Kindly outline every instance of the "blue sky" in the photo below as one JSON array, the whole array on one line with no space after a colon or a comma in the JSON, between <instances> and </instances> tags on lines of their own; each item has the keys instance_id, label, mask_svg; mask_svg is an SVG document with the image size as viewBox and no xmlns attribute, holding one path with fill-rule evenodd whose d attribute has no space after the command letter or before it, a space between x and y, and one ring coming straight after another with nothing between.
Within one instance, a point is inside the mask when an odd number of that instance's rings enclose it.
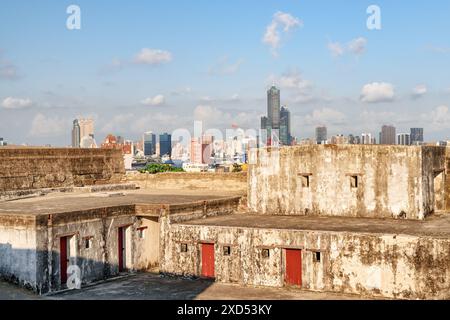
<instances>
[{"instance_id":1,"label":"blue sky","mask_svg":"<svg viewBox=\"0 0 450 320\"><path fill-rule=\"evenodd\" d=\"M450 40L448 36L450 3L446 1L360 1L270 1L261 0L129 1L18 1L2 0L0 7L0 135L14 143L66 145L70 143L71 120L78 116L93 116L96 121L96 136L99 141L110 132L138 140L144 130L169 131L182 127L191 129L195 119L204 121L205 127L224 129L236 123L245 128L258 128L260 116L266 112L265 91L273 82L282 89L282 102L291 109L293 133L300 138L311 137L316 125L328 125L330 134L360 134L367 131L377 135L382 124L394 124L400 133L414 126L424 126L427 140L447 139L450 132L447 128L450 118ZM66 7L76 3L81 9L81 30L67 30L66 25ZM366 9L373 3L381 8L382 30L368 30ZM262 39L273 22L280 38L276 49ZM164 61L154 61L156 55Z\"/></svg>"}]
</instances>

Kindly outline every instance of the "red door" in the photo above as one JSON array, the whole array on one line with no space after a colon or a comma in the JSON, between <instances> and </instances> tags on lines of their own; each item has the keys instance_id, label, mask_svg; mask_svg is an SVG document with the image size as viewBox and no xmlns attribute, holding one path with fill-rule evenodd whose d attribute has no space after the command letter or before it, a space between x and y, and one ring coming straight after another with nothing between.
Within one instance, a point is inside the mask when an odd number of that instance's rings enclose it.
<instances>
[{"instance_id":1,"label":"red door","mask_svg":"<svg viewBox=\"0 0 450 320\"><path fill-rule=\"evenodd\" d=\"M123 272L124 270L124 248L125 250L124 243L124 228L120 227L119 229L118 227L118 257L119 263L118 261L119 267L119 272Z\"/></svg>"},{"instance_id":2,"label":"red door","mask_svg":"<svg viewBox=\"0 0 450 320\"><path fill-rule=\"evenodd\" d=\"M214 256L214 244L202 244L202 276L205 277L210 278L214 278L215 276L215 270L214 265L215 261Z\"/></svg>"},{"instance_id":3,"label":"red door","mask_svg":"<svg viewBox=\"0 0 450 320\"><path fill-rule=\"evenodd\" d=\"M286 249L286 276L285 280L287 285L294 286L301 286L302 282L302 267L301 254L301 250Z\"/></svg>"},{"instance_id":4,"label":"red door","mask_svg":"<svg viewBox=\"0 0 450 320\"><path fill-rule=\"evenodd\" d=\"M63 285L67 283L67 267L68 263L67 246L67 237L61 237L60 240L60 264L61 284Z\"/></svg>"}]
</instances>

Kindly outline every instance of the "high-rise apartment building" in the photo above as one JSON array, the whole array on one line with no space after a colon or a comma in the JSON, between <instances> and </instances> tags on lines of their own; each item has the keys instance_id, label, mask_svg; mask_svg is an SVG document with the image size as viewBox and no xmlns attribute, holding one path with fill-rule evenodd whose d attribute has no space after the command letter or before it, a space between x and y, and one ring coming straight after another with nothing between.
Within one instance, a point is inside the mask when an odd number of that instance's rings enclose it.
<instances>
[{"instance_id":1,"label":"high-rise apartment building","mask_svg":"<svg viewBox=\"0 0 450 320\"><path fill-rule=\"evenodd\" d=\"M155 154L156 152L156 135L152 133L154 132L148 131L150 132L145 132L143 137L144 153L145 156L151 156Z\"/></svg>"},{"instance_id":2,"label":"high-rise apartment building","mask_svg":"<svg viewBox=\"0 0 450 320\"><path fill-rule=\"evenodd\" d=\"M327 127L325 126L318 126L320 127L316 127L315 132L316 143L319 144L325 144L327 141Z\"/></svg>"},{"instance_id":3,"label":"high-rise apartment building","mask_svg":"<svg viewBox=\"0 0 450 320\"><path fill-rule=\"evenodd\" d=\"M411 145L410 134L406 133L399 133L401 134L397 134L397 144L400 145L407 145L405 146Z\"/></svg>"},{"instance_id":4,"label":"high-rise apartment building","mask_svg":"<svg viewBox=\"0 0 450 320\"><path fill-rule=\"evenodd\" d=\"M72 135L72 147L76 148L83 147L92 147L96 146L94 138L94 123L93 119L87 118L81 118L73 120Z\"/></svg>"},{"instance_id":5,"label":"high-rise apartment building","mask_svg":"<svg viewBox=\"0 0 450 320\"><path fill-rule=\"evenodd\" d=\"M290 112L287 107L283 106L280 111L280 141L282 145L287 146L291 145L292 141L291 130L291 119Z\"/></svg>"},{"instance_id":6,"label":"high-rise apartment building","mask_svg":"<svg viewBox=\"0 0 450 320\"><path fill-rule=\"evenodd\" d=\"M170 134L166 133L159 135L160 156L164 156L166 155L171 156L172 152L172 138Z\"/></svg>"},{"instance_id":7,"label":"high-rise apartment building","mask_svg":"<svg viewBox=\"0 0 450 320\"><path fill-rule=\"evenodd\" d=\"M396 128L392 126L387 125L383 125L382 128L382 130L380 136L380 144L385 145L395 145L396 143Z\"/></svg>"},{"instance_id":8,"label":"high-rise apartment building","mask_svg":"<svg viewBox=\"0 0 450 320\"><path fill-rule=\"evenodd\" d=\"M365 145L375 144L374 141L375 138L373 138L371 133L362 133L361 136L361 144L367 144Z\"/></svg>"},{"instance_id":9,"label":"high-rise apartment building","mask_svg":"<svg viewBox=\"0 0 450 320\"><path fill-rule=\"evenodd\" d=\"M410 139L411 145L420 145L424 143L424 129L422 128L411 128L410 131Z\"/></svg>"}]
</instances>

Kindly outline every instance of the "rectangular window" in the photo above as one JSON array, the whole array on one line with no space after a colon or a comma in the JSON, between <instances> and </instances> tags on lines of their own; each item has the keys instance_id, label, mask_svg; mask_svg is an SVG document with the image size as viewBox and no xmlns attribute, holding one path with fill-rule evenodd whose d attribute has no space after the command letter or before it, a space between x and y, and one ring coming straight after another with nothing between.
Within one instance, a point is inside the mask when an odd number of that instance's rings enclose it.
<instances>
[{"instance_id":1,"label":"rectangular window","mask_svg":"<svg viewBox=\"0 0 450 320\"><path fill-rule=\"evenodd\" d=\"M266 259L270 257L270 250L268 249L262 249L261 255L262 253L262 258L265 258Z\"/></svg>"},{"instance_id":2,"label":"rectangular window","mask_svg":"<svg viewBox=\"0 0 450 320\"><path fill-rule=\"evenodd\" d=\"M85 237L84 239L83 237L84 247L86 249L90 249L92 246L92 241L93 237Z\"/></svg>"},{"instance_id":3,"label":"rectangular window","mask_svg":"<svg viewBox=\"0 0 450 320\"><path fill-rule=\"evenodd\" d=\"M137 228L138 238L140 239L144 239L146 234L147 227L140 227L142 228Z\"/></svg>"},{"instance_id":4,"label":"rectangular window","mask_svg":"<svg viewBox=\"0 0 450 320\"><path fill-rule=\"evenodd\" d=\"M321 260L321 252L314 252L313 256L314 262L320 262Z\"/></svg>"},{"instance_id":5,"label":"rectangular window","mask_svg":"<svg viewBox=\"0 0 450 320\"><path fill-rule=\"evenodd\" d=\"M301 177L302 183L302 187L305 188L309 188L310 186L310 176L308 175L304 175L302 176Z\"/></svg>"},{"instance_id":6,"label":"rectangular window","mask_svg":"<svg viewBox=\"0 0 450 320\"><path fill-rule=\"evenodd\" d=\"M182 253L186 253L188 251L188 247L186 243L182 243L181 245L181 249L180 247Z\"/></svg>"},{"instance_id":7,"label":"rectangular window","mask_svg":"<svg viewBox=\"0 0 450 320\"><path fill-rule=\"evenodd\" d=\"M223 249L223 255L225 256L229 256L231 253L231 247L229 246L224 246Z\"/></svg>"},{"instance_id":8,"label":"rectangular window","mask_svg":"<svg viewBox=\"0 0 450 320\"><path fill-rule=\"evenodd\" d=\"M354 175L352 176L350 176L350 180L351 188L354 189L358 188L359 181L358 176Z\"/></svg>"}]
</instances>

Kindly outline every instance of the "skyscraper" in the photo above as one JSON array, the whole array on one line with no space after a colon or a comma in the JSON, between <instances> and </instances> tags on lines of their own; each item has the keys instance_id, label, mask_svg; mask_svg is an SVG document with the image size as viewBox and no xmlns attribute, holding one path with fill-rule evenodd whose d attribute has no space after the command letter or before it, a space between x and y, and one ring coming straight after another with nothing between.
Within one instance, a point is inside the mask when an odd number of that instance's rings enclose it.
<instances>
[{"instance_id":1,"label":"skyscraper","mask_svg":"<svg viewBox=\"0 0 450 320\"><path fill-rule=\"evenodd\" d=\"M372 138L372 134L368 133L362 133L361 136L361 144L365 144L367 145L374 144L374 138Z\"/></svg>"},{"instance_id":2,"label":"skyscraper","mask_svg":"<svg viewBox=\"0 0 450 320\"><path fill-rule=\"evenodd\" d=\"M262 116L264 117L261 117L261 128L262 130L266 130L268 125L268 118L266 116Z\"/></svg>"},{"instance_id":3,"label":"skyscraper","mask_svg":"<svg viewBox=\"0 0 450 320\"><path fill-rule=\"evenodd\" d=\"M410 134L406 133L401 133L397 135L397 144L400 145L407 145L405 146L411 145L410 140Z\"/></svg>"},{"instance_id":4,"label":"skyscraper","mask_svg":"<svg viewBox=\"0 0 450 320\"><path fill-rule=\"evenodd\" d=\"M144 148L144 155L147 156L151 156L155 154L156 152L156 135L150 131L145 133L144 134L143 140Z\"/></svg>"},{"instance_id":5,"label":"skyscraper","mask_svg":"<svg viewBox=\"0 0 450 320\"><path fill-rule=\"evenodd\" d=\"M78 121L80 129L80 140L86 137L89 137L94 138L94 123L93 119L89 118L79 118Z\"/></svg>"},{"instance_id":6,"label":"skyscraper","mask_svg":"<svg viewBox=\"0 0 450 320\"><path fill-rule=\"evenodd\" d=\"M380 144L385 145L395 145L396 143L396 128L392 126L384 125L383 125L380 137Z\"/></svg>"},{"instance_id":7,"label":"skyscraper","mask_svg":"<svg viewBox=\"0 0 450 320\"><path fill-rule=\"evenodd\" d=\"M287 146L291 145L292 138L291 133L291 121L290 112L287 107L283 106L282 108L281 106L280 117L280 140L282 144L282 145Z\"/></svg>"},{"instance_id":8,"label":"skyscraper","mask_svg":"<svg viewBox=\"0 0 450 320\"><path fill-rule=\"evenodd\" d=\"M424 140L424 129L422 128L411 128L410 131L410 139L411 145L418 145L423 144Z\"/></svg>"},{"instance_id":9,"label":"skyscraper","mask_svg":"<svg viewBox=\"0 0 450 320\"><path fill-rule=\"evenodd\" d=\"M159 135L160 152L160 156L168 155L171 156L172 150L172 146L171 135L167 133L166 133Z\"/></svg>"},{"instance_id":10,"label":"skyscraper","mask_svg":"<svg viewBox=\"0 0 450 320\"><path fill-rule=\"evenodd\" d=\"M272 129L279 129L280 127L280 90L278 89L274 86L272 86L267 92L267 102L268 110L267 108L268 121L268 125Z\"/></svg>"},{"instance_id":11,"label":"skyscraper","mask_svg":"<svg viewBox=\"0 0 450 320\"><path fill-rule=\"evenodd\" d=\"M80 146L81 135L80 134L80 127L79 123L77 119L76 118L73 122L72 135L72 147L75 148L79 148Z\"/></svg>"},{"instance_id":12,"label":"skyscraper","mask_svg":"<svg viewBox=\"0 0 450 320\"><path fill-rule=\"evenodd\" d=\"M317 144L325 144L327 140L327 127L325 126L318 126L320 127L316 127L315 132L316 140Z\"/></svg>"}]
</instances>

